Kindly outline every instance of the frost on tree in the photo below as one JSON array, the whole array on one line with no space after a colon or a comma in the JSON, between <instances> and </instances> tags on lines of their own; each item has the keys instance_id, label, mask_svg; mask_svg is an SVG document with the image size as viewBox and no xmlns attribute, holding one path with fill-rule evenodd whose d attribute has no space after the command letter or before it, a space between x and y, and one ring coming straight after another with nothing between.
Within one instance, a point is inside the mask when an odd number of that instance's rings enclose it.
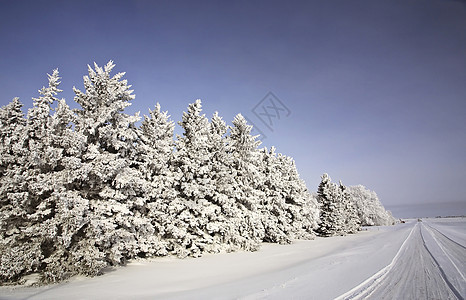
<instances>
[{"instance_id":1,"label":"frost on tree","mask_svg":"<svg viewBox=\"0 0 466 300\"><path fill-rule=\"evenodd\" d=\"M319 216L319 211L316 199L312 197L307 188L305 183L300 177L295 162L292 157L289 157L282 154L278 154L279 168L281 171L281 184L282 190L281 194L284 199L287 213L286 218L291 224L290 235L298 239L309 239L314 238L314 230L316 229Z\"/></svg>"},{"instance_id":2,"label":"frost on tree","mask_svg":"<svg viewBox=\"0 0 466 300\"><path fill-rule=\"evenodd\" d=\"M216 111L210 119L209 128L209 132L207 141L211 171L212 192L210 198L213 203L220 209L219 213L215 221L211 222L207 225L208 232L213 236L214 242L221 245L216 250L232 251L240 249L249 249L257 247L254 241L252 247L247 238L245 219L242 205L236 201L232 194L234 190L235 182L232 171L232 159L226 139L228 127Z\"/></svg>"},{"instance_id":3,"label":"frost on tree","mask_svg":"<svg viewBox=\"0 0 466 300\"><path fill-rule=\"evenodd\" d=\"M21 152L22 148L20 142L20 137L24 129L26 122L24 115L21 109L23 105L18 98L14 98L9 104L0 109L0 175L2 176L6 175L5 172L10 165L18 163L16 157L23 154Z\"/></svg>"},{"instance_id":4,"label":"frost on tree","mask_svg":"<svg viewBox=\"0 0 466 300\"><path fill-rule=\"evenodd\" d=\"M180 240L175 250L179 256L199 256L203 252L217 252L221 250L221 237L225 221L221 212L221 206L217 200L216 190L218 175L215 169L215 156L222 155L218 153L225 150L217 143L222 143L222 129L218 128L217 137L214 136L215 131L209 121L202 112L202 101L198 100L188 106L188 111L183 113L182 120L179 124L184 130L183 135L177 137L175 158L173 167L178 179L176 188L178 192L177 199L171 205L176 214L173 221L177 226L169 238ZM215 122L220 122L217 118Z\"/></svg>"},{"instance_id":5,"label":"frost on tree","mask_svg":"<svg viewBox=\"0 0 466 300\"><path fill-rule=\"evenodd\" d=\"M33 108L28 111L26 122L20 121L22 129L17 135L14 154L17 162L6 164L7 176L2 177L2 185L1 230L3 237L2 241L0 266L2 279L7 281L16 280L28 272L42 272L44 276L55 277L57 273L51 262L59 255L65 224L66 217L60 213L60 202L57 197L57 193L63 189L67 181L66 173L70 170L69 159L74 160L70 157L76 154L72 148L79 144L75 140L69 141L71 130L68 126L69 120L64 116L71 113L63 100L58 100L55 96L60 92L58 88L59 82L58 69L49 76L49 86L41 89L39 98L33 98ZM51 117L51 105L57 103L55 112Z\"/></svg>"},{"instance_id":6,"label":"frost on tree","mask_svg":"<svg viewBox=\"0 0 466 300\"><path fill-rule=\"evenodd\" d=\"M332 183L328 174L322 174L321 181L317 191L317 199L320 206L320 212L319 227L317 231L320 235L325 236L341 235L345 234L345 219L342 199L340 195L338 186L334 183Z\"/></svg>"},{"instance_id":7,"label":"frost on tree","mask_svg":"<svg viewBox=\"0 0 466 300\"><path fill-rule=\"evenodd\" d=\"M265 237L265 241L282 243L291 243L292 239L301 238L310 239L314 237L313 230L316 226L316 222L318 218L317 204L313 198L311 198L304 182L300 179L293 159L284 155L275 153L275 149L273 146L269 152L265 147L262 151L262 172L265 178L262 189L265 193L265 197L260 205L261 214L266 233Z\"/></svg>"},{"instance_id":8,"label":"frost on tree","mask_svg":"<svg viewBox=\"0 0 466 300\"><path fill-rule=\"evenodd\" d=\"M7 176L2 176L2 187L1 226L2 234L1 261L0 265L2 278L8 280L14 280L20 277L22 273L34 271L41 269L41 259L49 253L47 245L53 235L49 233L53 228L53 224L50 220L53 216L52 208L54 204L51 195L53 191L53 181L52 172L56 157L59 153L51 144L49 132L51 104L56 100L55 95L60 91L57 87L59 83L58 71L56 70L49 77L49 86L41 89L39 98L33 98L34 107L28 111L26 123L21 132L17 134L16 143L13 147L17 149L14 153L18 162L11 161L4 166L6 170ZM14 126L14 122L9 123Z\"/></svg>"},{"instance_id":9,"label":"frost on tree","mask_svg":"<svg viewBox=\"0 0 466 300\"><path fill-rule=\"evenodd\" d=\"M316 197L320 207L320 215L318 233L323 236L344 235L350 233L355 233L360 230L361 223L358 214L358 208L356 204L356 200L350 192L347 187L342 184L341 181L337 184L333 183L328 175L323 173L321 182L319 186Z\"/></svg>"},{"instance_id":10,"label":"frost on tree","mask_svg":"<svg viewBox=\"0 0 466 300\"><path fill-rule=\"evenodd\" d=\"M24 132L26 121L21 110L22 104L17 97L11 102L0 109L0 135L1 142L0 147L0 158L1 162L0 177L0 276L1 281L15 280L23 272L28 268L31 269L37 264L37 258L33 256L28 259L27 255L29 251L16 242L16 238L21 237L21 226L25 224L26 212L21 209L22 202L26 200L26 193L21 191L25 189L22 177L19 173L22 168L24 151L22 149L21 136ZM22 260L27 260L31 267L24 266ZM24 258L17 258L22 255Z\"/></svg>"},{"instance_id":11,"label":"frost on tree","mask_svg":"<svg viewBox=\"0 0 466 300\"><path fill-rule=\"evenodd\" d=\"M361 229L361 222L359 218L358 211L353 198L349 192L347 187L343 185L340 180L339 184L340 194L342 198L344 218L345 222L345 232L350 233L355 233Z\"/></svg>"},{"instance_id":12,"label":"frost on tree","mask_svg":"<svg viewBox=\"0 0 466 300\"><path fill-rule=\"evenodd\" d=\"M234 119L227 138L228 150L231 155L231 172L233 179L233 188L229 196L236 202L241 213L241 219L236 221L236 224L239 234L238 238L243 237L240 241L246 249L256 250L259 246L259 243L265 239L265 230L259 205L264 200L265 196L263 189L264 177L260 169L260 153L257 147L262 143L256 140L258 136L251 136L252 127L241 114L237 114Z\"/></svg>"},{"instance_id":13,"label":"frost on tree","mask_svg":"<svg viewBox=\"0 0 466 300\"><path fill-rule=\"evenodd\" d=\"M353 198L356 206L361 225L366 226L376 226L391 225L395 224L395 220L390 211L385 210L382 204L378 198L375 192L368 189L362 185L355 186L349 186L348 191Z\"/></svg>"},{"instance_id":14,"label":"frost on tree","mask_svg":"<svg viewBox=\"0 0 466 300\"><path fill-rule=\"evenodd\" d=\"M77 115L76 131L86 137L86 148L82 156L82 165L78 177L81 185L76 188L81 197L89 200L89 220L83 229L85 238L80 241L82 247L79 256L83 259L94 259L95 265L89 266L89 273L100 273L101 265L108 263L112 265L123 263L128 259L137 255L144 255L147 250L137 242L154 233L149 221L142 212L146 200L145 195L147 184L137 162L137 151L138 133L134 124L140 119L137 114L133 116L123 113L124 109L129 106L134 98L133 92L125 80L121 80L125 73L118 73L113 76L109 75L115 66L111 60L105 67L99 67L96 63L93 69L88 65L88 76L84 76L84 92L75 88L75 101L83 108L75 111ZM92 237L93 241L86 241Z\"/></svg>"},{"instance_id":15,"label":"frost on tree","mask_svg":"<svg viewBox=\"0 0 466 300\"><path fill-rule=\"evenodd\" d=\"M144 209L145 213L150 220L154 233L146 237L143 248L147 248L144 256L157 255L167 255L169 250L172 248L167 241L170 231L177 230L175 224L171 221L173 217L170 205L176 200L175 177L171 167L173 156L174 143L173 138L174 126L174 122L169 119L168 111L163 112L158 102L154 110L149 110L149 116L145 115L139 130L139 136L137 162L144 178L147 182L146 198Z\"/></svg>"}]
</instances>

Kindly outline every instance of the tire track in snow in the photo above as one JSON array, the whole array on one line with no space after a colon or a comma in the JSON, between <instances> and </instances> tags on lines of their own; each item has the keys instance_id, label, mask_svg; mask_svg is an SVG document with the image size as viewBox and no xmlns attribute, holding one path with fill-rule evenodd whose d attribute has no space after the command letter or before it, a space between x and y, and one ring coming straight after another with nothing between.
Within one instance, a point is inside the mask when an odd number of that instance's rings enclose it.
<instances>
[{"instance_id":1,"label":"tire track in snow","mask_svg":"<svg viewBox=\"0 0 466 300\"><path fill-rule=\"evenodd\" d=\"M416 223L390 264L385 267L359 285L335 299L364 299L368 298L381 299L463 299L463 297L446 277L444 271L428 248L422 234L422 223Z\"/></svg>"},{"instance_id":2,"label":"tire track in snow","mask_svg":"<svg viewBox=\"0 0 466 300\"><path fill-rule=\"evenodd\" d=\"M400 248L390 263L386 266L360 284L351 290L344 294L334 299L336 300L351 299L360 299L367 296L372 291L376 288L379 283L386 277L388 273L399 258L401 254L404 249L407 242L410 238L416 228L419 225L416 223L411 230L409 234L400 247Z\"/></svg>"},{"instance_id":3,"label":"tire track in snow","mask_svg":"<svg viewBox=\"0 0 466 300\"><path fill-rule=\"evenodd\" d=\"M461 294L447 275L446 271L435 257L432 252L427 245L422 230L420 230L420 234L425 248L430 255L433 260L436 264L441 273L443 279L448 286L458 299L463 299L462 295ZM431 236L435 242L438 247L443 251L444 256L448 258L449 260L458 271L457 267L454 262L453 262L440 244L435 238L433 234L429 231L425 225L421 225L421 228L424 228ZM439 254L440 258L442 257ZM462 276L461 271L460 274Z\"/></svg>"},{"instance_id":4,"label":"tire track in snow","mask_svg":"<svg viewBox=\"0 0 466 300\"><path fill-rule=\"evenodd\" d=\"M435 244L430 243L428 247L432 248L433 251L437 251L439 253L437 261L440 267L444 272L445 276L448 280L453 285L460 295L466 295L466 280L464 272L466 269L466 247L454 241L436 229L429 225L425 225L424 227L429 233Z\"/></svg>"},{"instance_id":5,"label":"tire track in snow","mask_svg":"<svg viewBox=\"0 0 466 300\"><path fill-rule=\"evenodd\" d=\"M466 247L449 237L430 224L427 224L427 228L428 227L436 232L442 236L446 239L450 241L450 242L455 244L461 248L464 248L462 249L466 250Z\"/></svg>"}]
</instances>

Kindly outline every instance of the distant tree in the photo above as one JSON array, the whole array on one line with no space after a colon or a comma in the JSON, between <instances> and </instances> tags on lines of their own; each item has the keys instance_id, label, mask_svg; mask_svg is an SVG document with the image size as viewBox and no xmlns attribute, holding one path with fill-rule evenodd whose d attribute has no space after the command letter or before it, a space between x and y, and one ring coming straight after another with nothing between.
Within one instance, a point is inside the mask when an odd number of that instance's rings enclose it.
<instances>
[{"instance_id":1,"label":"distant tree","mask_svg":"<svg viewBox=\"0 0 466 300\"><path fill-rule=\"evenodd\" d=\"M376 193L368 189L362 185L356 186L349 186L348 191L354 200L360 222L362 226L376 226L391 225L395 224L395 220L390 212L390 211L385 210Z\"/></svg>"},{"instance_id":2,"label":"distant tree","mask_svg":"<svg viewBox=\"0 0 466 300\"><path fill-rule=\"evenodd\" d=\"M354 200L352 196L348 191L347 187L343 185L341 181L339 183L340 194L342 198L345 223L345 227L344 231L347 233L355 233L360 230L361 224L360 220L358 215L357 208L354 203Z\"/></svg>"}]
</instances>

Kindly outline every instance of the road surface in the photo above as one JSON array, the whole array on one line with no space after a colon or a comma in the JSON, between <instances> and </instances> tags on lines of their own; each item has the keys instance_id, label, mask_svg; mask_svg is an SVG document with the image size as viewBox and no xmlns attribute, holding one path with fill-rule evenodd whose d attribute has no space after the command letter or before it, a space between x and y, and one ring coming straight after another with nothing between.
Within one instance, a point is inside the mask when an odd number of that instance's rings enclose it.
<instances>
[{"instance_id":1,"label":"road surface","mask_svg":"<svg viewBox=\"0 0 466 300\"><path fill-rule=\"evenodd\" d=\"M451 238L437 227L427 221L415 223L410 234L391 263L355 288L341 296L337 299L464 299L466 292L466 282L465 278L466 266L466 250L465 246Z\"/></svg>"}]
</instances>

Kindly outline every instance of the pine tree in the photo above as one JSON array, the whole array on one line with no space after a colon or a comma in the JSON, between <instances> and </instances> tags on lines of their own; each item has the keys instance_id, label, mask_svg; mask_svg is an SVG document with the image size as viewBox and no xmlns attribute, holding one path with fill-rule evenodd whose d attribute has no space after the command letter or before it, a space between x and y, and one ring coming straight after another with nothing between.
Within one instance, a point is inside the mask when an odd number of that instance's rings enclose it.
<instances>
[{"instance_id":1,"label":"pine tree","mask_svg":"<svg viewBox=\"0 0 466 300\"><path fill-rule=\"evenodd\" d=\"M176 245L175 253L180 256L190 255L195 257L200 255L204 252L215 252L220 250L214 238L215 234L207 225L218 221L220 207L215 202L214 197L215 183L213 179L214 175L210 161L212 154L209 147L210 127L208 120L202 112L201 100L197 100L188 106L188 111L183 113L182 120L178 123L184 129L183 136L177 135L174 169L177 175L178 181L177 189L178 197L172 205L177 216L176 220L182 222L172 234L174 238L182 241Z\"/></svg>"},{"instance_id":2,"label":"pine tree","mask_svg":"<svg viewBox=\"0 0 466 300\"><path fill-rule=\"evenodd\" d=\"M169 250L174 246L169 246L166 240L170 240L172 230L176 230L176 225L173 221L176 215L172 215L171 206L176 200L175 179L171 166L173 158L174 143L173 138L174 124L167 112L162 112L160 104L157 103L155 109L149 111L149 116L145 116L140 128L139 151L139 157L138 161L143 174L148 183L148 188L146 196L146 213L152 225L154 231L153 235L146 238L147 255L167 255Z\"/></svg>"},{"instance_id":3,"label":"pine tree","mask_svg":"<svg viewBox=\"0 0 466 300\"><path fill-rule=\"evenodd\" d=\"M49 87L43 87L39 92L41 96L33 99L33 108L28 111L27 120L22 133L16 133L20 140L17 146L23 147L26 151L14 153L21 165L8 165L10 175L8 184L2 185L2 198L4 202L2 206L2 219L8 227L3 240L7 252L2 253L1 274L5 280L15 280L30 272L43 271L47 268L47 260L55 251L59 236L59 224L57 223L56 210L59 204L52 193L62 187L62 182L55 174L66 167L61 164L64 149L54 142L53 121L51 115L51 105L58 100L55 96L60 92L58 70L54 70L53 75L48 75ZM25 255L10 255L16 252Z\"/></svg>"},{"instance_id":4,"label":"pine tree","mask_svg":"<svg viewBox=\"0 0 466 300\"><path fill-rule=\"evenodd\" d=\"M345 233L356 233L360 230L361 222L360 222L356 207L353 201L353 197L351 195L348 191L346 186L343 185L341 181L339 183L339 187L343 205L345 222Z\"/></svg>"},{"instance_id":5,"label":"pine tree","mask_svg":"<svg viewBox=\"0 0 466 300\"><path fill-rule=\"evenodd\" d=\"M231 157L228 151L228 146L226 142L226 135L228 127L216 111L210 119L209 127L209 131L207 143L209 156L209 164L211 165L210 180L212 184L212 190L209 197L211 202L218 206L220 210L216 218L210 221L206 229L213 238L213 243L220 246L214 246L213 251L223 250L232 251L239 249L241 243L238 239L238 229L236 226L238 218L241 218L241 212L234 200L234 198L230 197L233 187L234 179L231 172Z\"/></svg>"},{"instance_id":6,"label":"pine tree","mask_svg":"<svg viewBox=\"0 0 466 300\"><path fill-rule=\"evenodd\" d=\"M319 218L319 212L317 202L310 194L305 183L300 177L294 160L290 157L280 154L277 157L279 162L282 186L281 194L284 199L287 219L290 224L290 235L296 238L310 239L314 237L314 231L317 227L317 223Z\"/></svg>"},{"instance_id":7,"label":"pine tree","mask_svg":"<svg viewBox=\"0 0 466 300\"><path fill-rule=\"evenodd\" d=\"M355 205L360 222L362 226L376 226L391 225L395 224L395 220L389 211L385 210L376 193L372 191L361 185L356 186L352 186L348 187L348 191L354 200Z\"/></svg>"},{"instance_id":8,"label":"pine tree","mask_svg":"<svg viewBox=\"0 0 466 300\"><path fill-rule=\"evenodd\" d=\"M36 251L29 252L24 245L22 248L16 240L21 234L21 226L25 223L26 213L22 208L22 203L26 200L25 185L17 179L22 177L21 174L25 160L21 137L25 131L25 127L26 121L21 110L22 104L18 98L14 98L10 103L0 109L0 159L1 163L0 176L0 281L16 280L27 268L32 269L37 263ZM28 260L28 253L32 253Z\"/></svg>"},{"instance_id":9,"label":"pine tree","mask_svg":"<svg viewBox=\"0 0 466 300\"><path fill-rule=\"evenodd\" d=\"M251 226L251 221L254 215L237 199L235 195L237 191L238 184L236 176L237 172L235 165L234 149L232 146L232 140L226 137L228 127L216 111L211 119L210 125L209 146L209 152L211 153L212 179L215 186L213 193L213 197L214 203L220 207L221 213L215 221L208 224L208 229L210 233L214 235L214 239L220 243L225 251L234 251L240 249L256 250L259 245L259 238L254 238L254 232Z\"/></svg>"},{"instance_id":10,"label":"pine tree","mask_svg":"<svg viewBox=\"0 0 466 300\"><path fill-rule=\"evenodd\" d=\"M14 98L8 105L1 107L0 112L0 176L3 176L3 174L12 164L19 163L16 157L22 154L19 150L23 147L20 143L20 137L26 124L24 114L21 109L23 105L18 98Z\"/></svg>"},{"instance_id":11,"label":"pine tree","mask_svg":"<svg viewBox=\"0 0 466 300\"><path fill-rule=\"evenodd\" d=\"M86 137L86 148L82 156L82 166L78 177L82 185L77 190L81 198L89 200L89 221L83 229L84 240L77 242L83 246L77 259L89 260L88 272L97 275L106 263L113 265L123 263L128 259L145 251L138 246L138 239L144 239L138 235L142 232L151 235L151 230L146 227L150 222L139 214L138 210L144 205L147 186L136 161L138 134L134 123L140 119L138 115L131 116L122 112L129 104L135 98L126 80L121 80L125 73L118 73L111 78L110 74L115 66L111 60L103 69L94 63L95 70L88 66L88 76L84 76L85 93L75 88L75 101L83 108L75 111L77 115L76 131ZM91 238L96 240L92 242L85 240Z\"/></svg>"},{"instance_id":12,"label":"pine tree","mask_svg":"<svg viewBox=\"0 0 466 300\"><path fill-rule=\"evenodd\" d=\"M286 202L285 180L286 174L284 160L279 159L275 153L275 149L273 146L269 152L266 148L262 149L261 172L265 178L264 183L261 188L262 192L265 194L259 206L261 217L265 230L265 235L264 240L268 242L272 242L284 244L289 244L294 237L294 233L291 227L292 222L290 213L287 209L289 205Z\"/></svg>"},{"instance_id":13,"label":"pine tree","mask_svg":"<svg viewBox=\"0 0 466 300\"><path fill-rule=\"evenodd\" d=\"M322 179L317 192L317 199L320 206L320 214L319 227L317 231L321 236L329 236L345 234L344 227L345 229L345 219L343 213L342 201L338 186L336 184L332 183L330 177L325 172L320 179Z\"/></svg>"},{"instance_id":14,"label":"pine tree","mask_svg":"<svg viewBox=\"0 0 466 300\"><path fill-rule=\"evenodd\" d=\"M259 248L259 243L264 240L265 234L265 230L259 208L260 203L264 201L265 197L263 190L263 186L265 179L263 175L260 171L260 153L258 149L260 141L256 140L258 136L251 136L252 128L240 113L233 120L229 135L227 136L228 150L231 155L231 172L235 180L233 184L234 187L228 197L234 199L242 212L240 219L236 221L239 228L240 236L245 237L241 242L243 248L251 250L255 250Z\"/></svg>"},{"instance_id":15,"label":"pine tree","mask_svg":"<svg viewBox=\"0 0 466 300\"><path fill-rule=\"evenodd\" d=\"M24 114L21 109L23 105L18 98L14 98L9 104L0 108L0 180L7 180L0 185L0 193L1 199L5 199L7 187L11 177L16 173L15 168L20 168L24 163L24 156L28 153L23 150L23 144L22 140L24 136L26 121Z\"/></svg>"}]
</instances>

